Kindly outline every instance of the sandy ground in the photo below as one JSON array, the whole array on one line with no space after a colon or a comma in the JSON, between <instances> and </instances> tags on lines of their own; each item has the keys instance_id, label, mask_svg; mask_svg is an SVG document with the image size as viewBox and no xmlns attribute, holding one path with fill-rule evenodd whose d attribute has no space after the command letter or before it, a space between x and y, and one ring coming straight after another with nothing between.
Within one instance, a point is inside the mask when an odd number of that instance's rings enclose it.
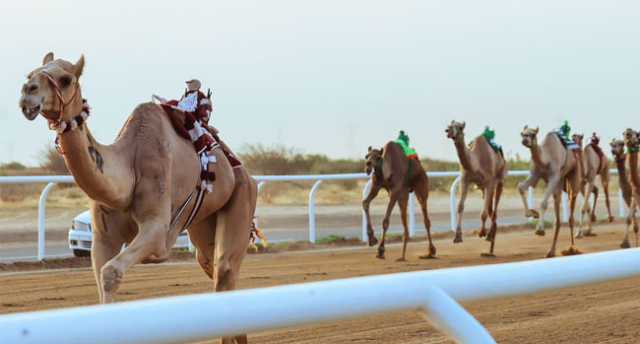
<instances>
[{"instance_id":1,"label":"sandy ground","mask_svg":"<svg viewBox=\"0 0 640 344\"><path fill-rule=\"evenodd\" d=\"M547 292L531 295L468 303L463 305L485 325L500 343L637 343L640 333L640 278L631 279ZM404 263L394 262L399 254L399 246L388 247L386 261L374 259L375 250L370 248L351 248L327 251L297 252L248 256L243 266L240 288L252 288L369 275L535 259L544 256L550 244L550 234L543 238L534 236L529 230L507 233L499 233L497 244L498 259L482 258L478 255L488 247L485 241L468 236L464 244L455 246L447 239L437 240L439 259L426 261L416 257L424 252L425 243L411 243L409 261ZM313 326L250 334L250 342L257 343L447 343L447 339L438 333L416 312L399 312ZM94 304L98 298L91 270L84 268L80 269L9 273L0 274L0 313L8 313ZM195 263L188 262L153 266L137 266L127 274L118 296L119 301L211 291L212 285ZM621 241L623 225L615 224L597 227L598 237L579 240L578 247L585 252L592 252L616 249ZM566 248L568 241L568 230L564 227L558 248Z\"/></svg>"}]
</instances>

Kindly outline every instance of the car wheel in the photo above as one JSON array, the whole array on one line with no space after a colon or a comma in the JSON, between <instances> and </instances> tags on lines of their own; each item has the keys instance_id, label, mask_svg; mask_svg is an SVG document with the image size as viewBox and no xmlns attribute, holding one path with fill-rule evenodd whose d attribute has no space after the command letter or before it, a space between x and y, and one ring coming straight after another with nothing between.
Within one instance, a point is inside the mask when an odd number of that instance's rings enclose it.
<instances>
[{"instance_id":1,"label":"car wheel","mask_svg":"<svg viewBox=\"0 0 640 344\"><path fill-rule=\"evenodd\" d=\"M90 251L74 249L73 252L74 256L79 257L89 257L90 255Z\"/></svg>"}]
</instances>

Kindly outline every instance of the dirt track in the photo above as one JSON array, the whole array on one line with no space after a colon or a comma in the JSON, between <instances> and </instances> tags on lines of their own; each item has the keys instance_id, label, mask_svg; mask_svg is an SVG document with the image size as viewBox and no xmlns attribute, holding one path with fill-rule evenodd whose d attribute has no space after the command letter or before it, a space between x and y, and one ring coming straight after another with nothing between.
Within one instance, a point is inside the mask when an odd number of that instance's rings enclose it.
<instances>
[{"instance_id":1,"label":"dirt track","mask_svg":"<svg viewBox=\"0 0 640 344\"><path fill-rule=\"evenodd\" d=\"M640 339L640 278L631 279L512 298L506 298L465 304L468 310L486 325L499 343L637 343ZM240 284L242 288L250 288L376 274L535 259L545 254L551 240L550 235L541 239L529 231L499 234L497 245L498 259L481 258L478 254L487 247L487 242L467 236L463 245L453 246L449 239L436 241L440 259L428 261L418 260L417 256L423 252L424 243L411 243L409 262L398 264L399 246L388 247L386 262L374 259L374 249L351 249L335 251L249 255L244 265ZM367 317L355 320L249 335L252 343L444 343L449 342L435 331L416 312L404 312ZM97 296L92 274L89 268L69 271L28 272L0 275L0 313L16 312L83 305L95 303ZM211 283L194 263L136 267L127 275L120 291L119 301L170 295L206 292L211 289ZM621 241L623 225L597 227L598 237L580 240L577 245L585 252L616 249ZM568 240L568 231L564 229L560 239L560 248L566 248Z\"/></svg>"}]
</instances>

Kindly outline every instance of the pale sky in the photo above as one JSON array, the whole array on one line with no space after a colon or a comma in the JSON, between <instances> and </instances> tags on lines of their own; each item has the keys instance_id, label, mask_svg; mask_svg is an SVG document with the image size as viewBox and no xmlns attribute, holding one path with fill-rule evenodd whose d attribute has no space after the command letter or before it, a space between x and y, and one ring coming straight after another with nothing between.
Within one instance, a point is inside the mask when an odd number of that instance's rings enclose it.
<instances>
[{"instance_id":1,"label":"pale sky","mask_svg":"<svg viewBox=\"0 0 640 344\"><path fill-rule=\"evenodd\" d=\"M506 152L528 154L520 144L519 132L525 123L549 131L568 118L581 133L599 132L605 143L628 127L639 127L640 47L640 2L605 0L474 1L430 0L408 1L337 0L309 1L124 1L23 0L0 2L0 129L0 163L14 160L35 165L38 153L55 137L42 118L29 123L18 110L19 91L27 73L39 65L46 52L54 51L57 57L74 61L84 52L87 61L82 82L83 94L94 110L88 124L101 143L110 143L134 107L155 93L172 98L180 97L186 79L196 78L215 90L214 124L228 143L236 149L247 143L282 144L310 153L323 153L333 157L361 157L369 145L381 145L405 128L421 156L456 160L453 144L445 138L444 128L451 119L467 120L468 137L479 134L485 125L494 126Z\"/></svg>"}]
</instances>

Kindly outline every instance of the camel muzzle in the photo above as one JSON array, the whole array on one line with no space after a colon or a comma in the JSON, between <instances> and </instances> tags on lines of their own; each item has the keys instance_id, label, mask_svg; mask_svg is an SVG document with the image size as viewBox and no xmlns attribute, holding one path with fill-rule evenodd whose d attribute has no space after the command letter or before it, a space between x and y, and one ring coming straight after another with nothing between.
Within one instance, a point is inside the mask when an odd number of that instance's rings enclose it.
<instances>
[{"instance_id":1,"label":"camel muzzle","mask_svg":"<svg viewBox=\"0 0 640 344\"><path fill-rule=\"evenodd\" d=\"M21 100L20 105L22 112L26 119L30 121L34 120L42 110L42 106L39 103L34 105L29 101L25 99Z\"/></svg>"}]
</instances>

